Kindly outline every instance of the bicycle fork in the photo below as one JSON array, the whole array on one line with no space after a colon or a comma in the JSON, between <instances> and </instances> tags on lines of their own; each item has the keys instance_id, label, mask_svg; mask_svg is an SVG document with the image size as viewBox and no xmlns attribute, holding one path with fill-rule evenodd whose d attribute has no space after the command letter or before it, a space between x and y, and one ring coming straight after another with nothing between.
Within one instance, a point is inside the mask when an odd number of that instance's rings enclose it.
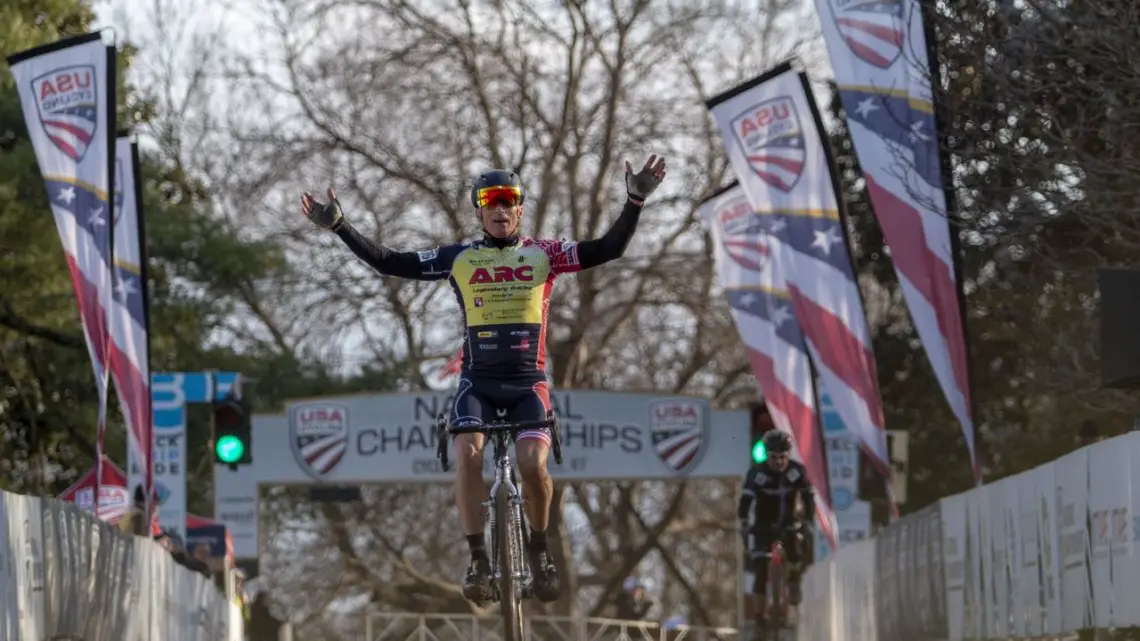
<instances>
[{"instance_id":1,"label":"bicycle fork","mask_svg":"<svg viewBox=\"0 0 1140 641\"><path fill-rule=\"evenodd\" d=\"M525 549L523 517L521 489L511 481L511 469L509 459L504 458L500 460L488 498L482 502L491 531L492 543L492 568L497 600L501 600L502 595L497 593L501 588L504 572L511 572L514 585L524 585L523 593L529 593L531 586L524 557ZM507 483L509 504L506 511L507 517L510 521L508 531L518 534L501 543L512 547L511 554L517 566L513 568L503 568L508 559L499 558L499 537L497 504L499 491L504 483Z\"/></svg>"}]
</instances>

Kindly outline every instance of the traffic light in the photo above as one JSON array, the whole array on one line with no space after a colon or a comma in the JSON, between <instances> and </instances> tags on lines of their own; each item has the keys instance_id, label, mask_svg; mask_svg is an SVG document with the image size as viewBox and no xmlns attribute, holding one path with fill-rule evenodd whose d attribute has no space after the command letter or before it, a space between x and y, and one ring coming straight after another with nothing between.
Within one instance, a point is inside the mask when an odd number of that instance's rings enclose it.
<instances>
[{"instance_id":1,"label":"traffic light","mask_svg":"<svg viewBox=\"0 0 1140 641\"><path fill-rule=\"evenodd\" d=\"M755 440L752 446L751 452L752 456L752 460L754 464L762 463L767 460L767 453L765 444L762 437Z\"/></svg>"},{"instance_id":2,"label":"traffic light","mask_svg":"<svg viewBox=\"0 0 1140 641\"><path fill-rule=\"evenodd\" d=\"M769 432L776 429L770 419L766 419L768 412L766 405L760 404L754 406L750 414L750 436L751 446L750 451L752 463L757 464L763 463L768 457L763 438Z\"/></svg>"},{"instance_id":3,"label":"traffic light","mask_svg":"<svg viewBox=\"0 0 1140 641\"><path fill-rule=\"evenodd\" d=\"M215 462L227 465L233 470L238 466L251 463L251 428L249 408L245 401L231 394L213 403L213 443Z\"/></svg>"}]
</instances>

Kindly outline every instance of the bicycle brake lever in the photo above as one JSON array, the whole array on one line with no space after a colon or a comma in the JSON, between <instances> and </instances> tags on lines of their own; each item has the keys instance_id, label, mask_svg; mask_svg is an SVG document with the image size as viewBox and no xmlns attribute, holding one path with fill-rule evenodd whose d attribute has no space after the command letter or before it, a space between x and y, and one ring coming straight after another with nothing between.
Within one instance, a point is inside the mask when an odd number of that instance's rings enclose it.
<instances>
[{"instance_id":1,"label":"bicycle brake lever","mask_svg":"<svg viewBox=\"0 0 1140 641\"><path fill-rule=\"evenodd\" d=\"M547 418L552 421L550 427L552 439L552 452L556 465L562 466L562 454L559 430L557 419L552 410L547 412Z\"/></svg>"}]
</instances>

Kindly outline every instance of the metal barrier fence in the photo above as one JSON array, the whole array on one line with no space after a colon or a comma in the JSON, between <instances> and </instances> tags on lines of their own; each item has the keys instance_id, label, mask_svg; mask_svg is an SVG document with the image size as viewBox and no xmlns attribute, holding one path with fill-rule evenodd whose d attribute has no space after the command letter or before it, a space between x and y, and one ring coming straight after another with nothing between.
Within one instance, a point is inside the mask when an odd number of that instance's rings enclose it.
<instances>
[{"instance_id":1,"label":"metal barrier fence","mask_svg":"<svg viewBox=\"0 0 1140 641\"><path fill-rule=\"evenodd\" d=\"M739 641L737 629L681 625L665 627L655 622L621 620L617 619L544 616L524 617L524 633L527 641ZM383 613L368 616L365 627L365 641L504 641L501 620L498 616L483 617L473 615L449 614Z\"/></svg>"}]
</instances>

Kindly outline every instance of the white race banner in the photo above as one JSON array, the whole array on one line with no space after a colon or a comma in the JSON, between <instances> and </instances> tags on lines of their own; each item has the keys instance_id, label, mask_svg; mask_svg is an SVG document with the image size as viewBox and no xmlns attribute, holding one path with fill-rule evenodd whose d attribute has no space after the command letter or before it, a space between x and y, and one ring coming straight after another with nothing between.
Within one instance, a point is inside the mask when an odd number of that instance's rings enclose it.
<instances>
[{"instance_id":1,"label":"white race banner","mask_svg":"<svg viewBox=\"0 0 1140 641\"><path fill-rule=\"evenodd\" d=\"M1014 570L1017 580L1016 609L1018 613L1015 623L1017 636L1029 637L1042 635L1045 607L1042 574L1043 563L1039 529L1041 502L1033 483L1041 478L1037 469L1011 478L1015 480L1015 492L1014 501L1017 506L1019 565ZM1046 484L1051 486L1051 480Z\"/></svg>"},{"instance_id":2,"label":"white race banner","mask_svg":"<svg viewBox=\"0 0 1140 641\"><path fill-rule=\"evenodd\" d=\"M1127 554L1113 555L1114 584L1117 596L1140 594L1140 464L1129 463L1130 493L1126 516L1129 524L1127 529L1128 535ZM1140 605L1135 598L1125 599L1118 597L1114 613L1123 625L1135 626L1140 625ZM1132 431L1129 435L1128 455L1131 462L1140 460L1140 433ZM1115 583L1117 575L1121 580Z\"/></svg>"},{"instance_id":3,"label":"white race banner","mask_svg":"<svg viewBox=\"0 0 1140 641\"><path fill-rule=\"evenodd\" d=\"M0 641L40 641L44 639L80 639L96 641L241 641L243 627L239 618L233 634L229 633L230 605L211 579L177 564L168 551L150 539L122 533L71 503L0 492Z\"/></svg>"},{"instance_id":4,"label":"white race banner","mask_svg":"<svg viewBox=\"0 0 1140 641\"><path fill-rule=\"evenodd\" d=\"M1067 631L1081 629L1091 623L1091 593L1089 585L1088 546L1088 449L1080 449L1054 462L1056 477L1057 520L1061 570L1062 629Z\"/></svg>"},{"instance_id":5,"label":"white race banner","mask_svg":"<svg viewBox=\"0 0 1140 641\"><path fill-rule=\"evenodd\" d=\"M853 604L850 595L839 595L840 580L858 573L862 560L847 555L848 547L809 568L805 578L805 610L825 616L830 627L814 622L800 627L800 640L864 641L850 629L869 611L877 613L876 627L881 638L867 640L942 639L957 641L969 639L1054 638L1089 629L1104 631L1140 624L1140 601L1136 598L1140 565L1135 546L1140 532L1140 502L1134 489L1140 485L1140 473L1132 462L1140 456L1140 433L1129 433L1084 448L1036 468L939 501L944 593L947 628L946 632L916 632L908 615L927 612L930 591L921 586L923 579L937 577L937 570L926 572L920 558L912 573L906 544L913 514L893 524L870 541L878 544L873 605Z\"/></svg>"},{"instance_id":6,"label":"white race banner","mask_svg":"<svg viewBox=\"0 0 1140 641\"><path fill-rule=\"evenodd\" d=\"M13 544L16 539L9 531L12 522L11 513L8 507L8 494L0 491L0 639L11 640L19 639L18 625L20 610L18 599L17 565L19 562L18 547Z\"/></svg>"},{"instance_id":7,"label":"white race banner","mask_svg":"<svg viewBox=\"0 0 1140 641\"><path fill-rule=\"evenodd\" d=\"M968 545L968 497L964 494L958 494L941 500L940 507L943 532L943 560L945 587L946 609L950 639L965 638L966 602L968 567L967 549Z\"/></svg>"},{"instance_id":8,"label":"white race banner","mask_svg":"<svg viewBox=\"0 0 1140 641\"><path fill-rule=\"evenodd\" d=\"M437 457L437 416L452 402L448 394L427 392L346 396L288 402L285 415L254 415L252 422L252 464L232 470L223 465L215 465L215 517L230 530L237 558L257 557L257 490L262 484L451 482L454 478L454 446L449 447L452 471L444 472ZM564 462L558 467L551 456L549 468L555 479L627 479L740 478L748 460L750 443L747 412L711 410L707 400L690 397L583 390L551 390L549 398L558 417ZM696 435L694 455L680 468L668 455L671 436L681 431ZM491 475L491 456L484 455L485 474Z\"/></svg>"}]
</instances>

